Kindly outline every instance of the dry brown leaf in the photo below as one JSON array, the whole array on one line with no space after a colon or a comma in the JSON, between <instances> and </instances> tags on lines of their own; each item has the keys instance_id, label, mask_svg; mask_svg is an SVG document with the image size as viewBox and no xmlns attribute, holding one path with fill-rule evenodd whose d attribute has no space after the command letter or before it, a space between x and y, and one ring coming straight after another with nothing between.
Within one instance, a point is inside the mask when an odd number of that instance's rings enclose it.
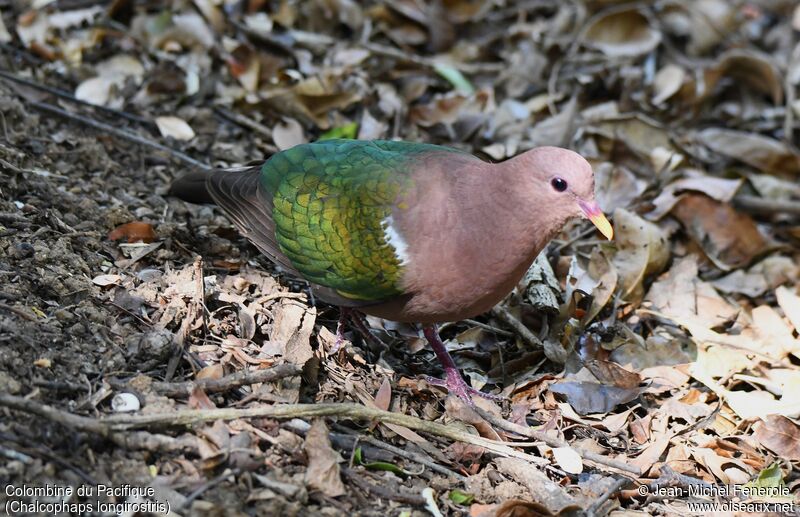
<instances>
[{"instance_id":1,"label":"dry brown leaf","mask_svg":"<svg viewBox=\"0 0 800 517\"><path fill-rule=\"evenodd\" d=\"M786 256L772 255L757 263L747 270L736 270L726 276L716 279L711 282L716 289L725 293L739 293L754 298L761 296L768 291L777 287L778 302L781 303L781 295L784 288L779 286L787 282L797 282L800 272L800 268L794 260Z\"/></svg>"},{"instance_id":2,"label":"dry brown leaf","mask_svg":"<svg viewBox=\"0 0 800 517\"><path fill-rule=\"evenodd\" d=\"M640 388L623 388L611 385L607 385L590 382L579 382L563 381L550 385L550 391L564 396L572 408L578 413L582 415L601 413L606 413L614 409L617 405L629 402L638 397L640 392Z\"/></svg>"},{"instance_id":3,"label":"dry brown leaf","mask_svg":"<svg viewBox=\"0 0 800 517\"><path fill-rule=\"evenodd\" d=\"M643 282L646 276L658 273L665 267L670 257L670 252L666 233L653 223L647 221L635 214L621 208L614 211L614 231L617 250L611 262L617 270L621 287L621 292L624 299L636 303L640 300L643 294Z\"/></svg>"},{"instance_id":4,"label":"dry brown leaf","mask_svg":"<svg viewBox=\"0 0 800 517\"><path fill-rule=\"evenodd\" d=\"M308 464L305 474L305 482L309 487L320 491L329 497L338 497L348 492L340 477L339 454L334 451L331 445L328 429L323 419L314 419L308 431L304 443L304 450L308 458Z\"/></svg>"},{"instance_id":5,"label":"dry brown leaf","mask_svg":"<svg viewBox=\"0 0 800 517\"><path fill-rule=\"evenodd\" d=\"M631 465L638 467L643 473L647 473L653 465L655 463L659 460L669 445L671 437L665 435L658 438L649 444L642 453L630 461Z\"/></svg>"},{"instance_id":6,"label":"dry brown leaf","mask_svg":"<svg viewBox=\"0 0 800 517\"><path fill-rule=\"evenodd\" d=\"M671 212L683 225L686 231L718 268L727 271L748 265L753 259L767 251L767 242L750 216L738 212L729 204L718 202L704 195L696 194L688 194L677 203Z\"/></svg>"},{"instance_id":7,"label":"dry brown leaf","mask_svg":"<svg viewBox=\"0 0 800 517\"><path fill-rule=\"evenodd\" d=\"M705 96L709 96L714 93L717 85L721 83L723 79L729 79L728 84L732 83L736 85L744 84L756 91L771 96L773 103L778 105L783 103L783 83L782 74L770 56L754 49L734 49L723 54L715 65L705 71L703 88L705 89Z\"/></svg>"},{"instance_id":8,"label":"dry brown leaf","mask_svg":"<svg viewBox=\"0 0 800 517\"><path fill-rule=\"evenodd\" d=\"M652 202L655 208L645 215L649 220L657 220L669 213L676 204L691 191L700 192L712 198L722 202L730 202L745 181L741 179L733 180L713 177L698 171L686 169L684 173L688 176L667 185Z\"/></svg>"},{"instance_id":9,"label":"dry brown leaf","mask_svg":"<svg viewBox=\"0 0 800 517\"><path fill-rule=\"evenodd\" d=\"M783 142L754 133L720 128L708 128L696 133L694 139L715 152L727 157L736 159L764 172L787 176L794 176L800 173L800 156Z\"/></svg>"},{"instance_id":10,"label":"dry brown leaf","mask_svg":"<svg viewBox=\"0 0 800 517\"><path fill-rule=\"evenodd\" d=\"M275 318L272 332L270 337L272 341L284 344L284 356L287 361L297 365L302 366L313 357L313 351L310 342L317 310L313 307L309 308L285 298L275 310Z\"/></svg>"},{"instance_id":11,"label":"dry brown leaf","mask_svg":"<svg viewBox=\"0 0 800 517\"><path fill-rule=\"evenodd\" d=\"M707 328L716 327L735 318L738 310L721 297L710 284L704 282L698 278L698 260L696 255L690 255L675 262L669 271L660 277L653 283L644 300L649 303L649 307L663 315L677 320L690 321Z\"/></svg>"},{"instance_id":12,"label":"dry brown leaf","mask_svg":"<svg viewBox=\"0 0 800 517\"><path fill-rule=\"evenodd\" d=\"M108 239L114 241L119 240L124 238L128 243L141 242L149 243L155 240L157 237L152 225L148 223L140 221L136 221L124 224L117 227L108 234Z\"/></svg>"},{"instance_id":13,"label":"dry brown leaf","mask_svg":"<svg viewBox=\"0 0 800 517\"><path fill-rule=\"evenodd\" d=\"M782 458L792 461L800 461L800 426L785 416L777 415L768 415L754 425L754 436L763 446L769 449Z\"/></svg>"},{"instance_id":14,"label":"dry brown leaf","mask_svg":"<svg viewBox=\"0 0 800 517\"><path fill-rule=\"evenodd\" d=\"M656 48L661 41L661 33L651 27L648 19L637 9L624 8L614 10L596 19L587 29L584 35L584 41L589 45L601 51L610 57L633 56L645 54Z\"/></svg>"},{"instance_id":15,"label":"dry brown leaf","mask_svg":"<svg viewBox=\"0 0 800 517\"><path fill-rule=\"evenodd\" d=\"M674 64L666 64L656 75L654 79L652 103L658 105L663 103L677 93L682 87L686 73L682 67Z\"/></svg>"},{"instance_id":16,"label":"dry brown leaf","mask_svg":"<svg viewBox=\"0 0 800 517\"><path fill-rule=\"evenodd\" d=\"M638 388L641 381L641 377L638 373L632 372L623 368L617 364L609 361L594 360L584 362L584 365L601 383L627 389L631 389Z\"/></svg>"}]
</instances>

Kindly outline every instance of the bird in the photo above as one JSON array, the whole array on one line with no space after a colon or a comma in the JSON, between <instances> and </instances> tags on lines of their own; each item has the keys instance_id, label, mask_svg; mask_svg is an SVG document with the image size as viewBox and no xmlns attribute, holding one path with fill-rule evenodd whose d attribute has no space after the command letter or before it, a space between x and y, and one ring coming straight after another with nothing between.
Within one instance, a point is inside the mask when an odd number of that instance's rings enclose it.
<instances>
[{"instance_id":1,"label":"bird","mask_svg":"<svg viewBox=\"0 0 800 517\"><path fill-rule=\"evenodd\" d=\"M495 164L456 148L409 141L332 139L297 145L276 153L259 164L241 168L192 171L172 181L170 194L192 203L216 203L250 242L283 271L308 282L315 297L342 309L336 336L341 336L341 322L354 315L363 314L422 326L422 331L444 369L445 378L437 383L472 406L472 396L499 398L471 387L465 382L439 336L437 324L471 318L490 310L516 286L536 257L571 218L586 217L611 241L614 230L595 201L593 169L587 160L572 150L548 146L537 147Z\"/></svg>"}]
</instances>

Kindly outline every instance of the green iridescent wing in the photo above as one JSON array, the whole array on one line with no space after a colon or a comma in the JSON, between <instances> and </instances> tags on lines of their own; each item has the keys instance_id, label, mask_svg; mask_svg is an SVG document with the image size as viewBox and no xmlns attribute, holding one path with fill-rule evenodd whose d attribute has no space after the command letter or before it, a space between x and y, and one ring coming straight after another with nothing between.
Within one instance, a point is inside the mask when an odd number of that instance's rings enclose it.
<instances>
[{"instance_id":1,"label":"green iridescent wing","mask_svg":"<svg viewBox=\"0 0 800 517\"><path fill-rule=\"evenodd\" d=\"M402 267L394 249L385 239L385 219L391 215L393 207L411 180L412 161L421 153L448 149L432 145L385 141L330 140L298 146L275 155L262 166L260 179L262 188L272 195L272 216L277 244L294 268L308 281L331 288L345 298L364 301L381 300L402 293L400 285Z\"/></svg>"}]
</instances>

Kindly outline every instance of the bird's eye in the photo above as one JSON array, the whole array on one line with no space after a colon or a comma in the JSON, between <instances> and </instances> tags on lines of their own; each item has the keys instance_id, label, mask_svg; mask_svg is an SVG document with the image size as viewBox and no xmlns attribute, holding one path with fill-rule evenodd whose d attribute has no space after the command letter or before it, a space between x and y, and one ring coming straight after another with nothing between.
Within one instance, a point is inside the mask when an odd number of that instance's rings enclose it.
<instances>
[{"instance_id":1,"label":"bird's eye","mask_svg":"<svg viewBox=\"0 0 800 517\"><path fill-rule=\"evenodd\" d=\"M551 185L555 190L559 192L563 192L567 189L568 185L566 181L560 177L556 177L551 180Z\"/></svg>"}]
</instances>

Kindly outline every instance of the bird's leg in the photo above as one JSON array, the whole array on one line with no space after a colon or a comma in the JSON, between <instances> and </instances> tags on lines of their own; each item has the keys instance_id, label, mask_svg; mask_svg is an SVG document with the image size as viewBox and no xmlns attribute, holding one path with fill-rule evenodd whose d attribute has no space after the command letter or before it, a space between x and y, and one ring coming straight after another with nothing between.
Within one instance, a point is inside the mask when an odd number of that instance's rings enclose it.
<instances>
[{"instance_id":1,"label":"bird's leg","mask_svg":"<svg viewBox=\"0 0 800 517\"><path fill-rule=\"evenodd\" d=\"M370 332L365 316L359 311L352 309L347 309L349 312L349 316L352 323L355 328L375 349L379 350L386 349L387 345L380 339Z\"/></svg>"},{"instance_id":2,"label":"bird's leg","mask_svg":"<svg viewBox=\"0 0 800 517\"><path fill-rule=\"evenodd\" d=\"M446 348L439 335L435 325L424 325L423 332L427 340L433 349L445 372L445 380L429 377L425 379L432 384L447 388L448 392L456 395L469 405L473 406L472 396L478 396L489 399L499 401L505 400L503 397L482 392L471 387L464 380L459 372L455 363Z\"/></svg>"},{"instance_id":3,"label":"bird's leg","mask_svg":"<svg viewBox=\"0 0 800 517\"><path fill-rule=\"evenodd\" d=\"M352 312L352 309L341 307L336 329L336 338L333 346L329 354L336 354L342 346L346 340L344 336L344 328Z\"/></svg>"},{"instance_id":4,"label":"bird's leg","mask_svg":"<svg viewBox=\"0 0 800 517\"><path fill-rule=\"evenodd\" d=\"M336 339L330 353L333 354L337 352L346 340L344 336L344 330L346 325L350 323L354 329L360 333L365 340L369 341L372 346L382 349L387 347L381 340L371 333L362 313L354 309L346 307L340 307L340 315L337 323L336 332Z\"/></svg>"}]
</instances>

